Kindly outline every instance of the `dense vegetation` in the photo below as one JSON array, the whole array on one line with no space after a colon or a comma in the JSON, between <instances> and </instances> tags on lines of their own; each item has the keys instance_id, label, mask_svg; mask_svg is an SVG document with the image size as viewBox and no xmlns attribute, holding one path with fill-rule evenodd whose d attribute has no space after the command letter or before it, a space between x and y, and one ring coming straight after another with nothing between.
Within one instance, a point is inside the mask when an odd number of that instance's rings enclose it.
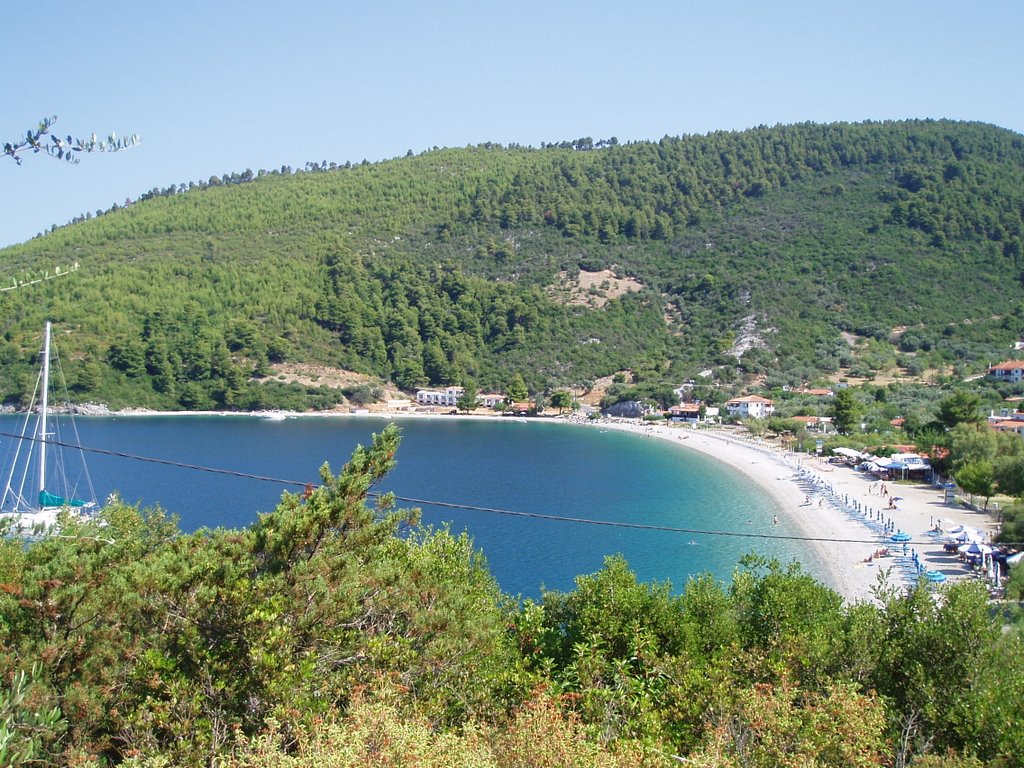
<instances>
[{"instance_id":1,"label":"dense vegetation","mask_svg":"<svg viewBox=\"0 0 1024 768\"><path fill-rule=\"evenodd\" d=\"M338 477L323 468L323 487L285 499L250 528L181 534L161 511L110 505L96 522L65 521L61 534L28 544L0 538L0 760L5 764L179 766L425 765L430 766L622 766L687 764L721 766L1019 765L1024 743L1024 650L1020 634L990 612L984 591L968 582L945 588L939 601L923 586L907 594L880 587L878 604L848 604L793 566L745 562L729 586L698 576L676 594L668 584L639 584L623 561L611 558L600 572L577 579L576 590L521 604L502 595L467 538L417 527L415 512L398 510L375 489L395 462L398 431L391 425L367 448L358 448Z\"/></svg>"},{"instance_id":2,"label":"dense vegetation","mask_svg":"<svg viewBox=\"0 0 1024 768\"><path fill-rule=\"evenodd\" d=\"M330 408L342 393L279 381L275 363L313 363L351 369L404 387L454 383L535 394L619 373L610 397L670 400L677 385L694 377L692 394L709 403L754 380L773 389L779 415L756 428L811 440L792 416L835 415L845 434L832 441L884 447L910 441L979 497L1024 494L1024 443L983 427L984 409L1019 391L1011 387L927 387L894 381L845 390L830 403L784 388L838 372L868 378L886 370L948 383L1002 357L1024 332L1024 143L1019 135L975 123L919 122L788 126L630 144L583 139L535 148L488 146L434 151L382 163L237 173L151 191L129 206L91 215L0 254L9 282L79 265L71 274L2 293L8 309L0 336L0 399L14 405L29 393L43 319L53 319L74 398L155 408ZM620 558L577 580L576 590L522 603L501 593L469 539L425 528L376 489L394 464L399 437L391 426L320 488L289 497L249 529L182 533L163 511L111 503L94 522L64 521L60 534L28 544L0 537L0 764L299 766L314 765L615 766L691 764L701 766L1012 766L1024 756L1024 638L973 583L898 592L880 584L876 604L848 604L795 567L749 559L726 585L701 576L684 585L640 584ZM644 286L615 298L600 284L571 303L559 274L608 269ZM1024 504L1007 508L1004 535L1017 542L1024 531Z\"/></svg>"},{"instance_id":3,"label":"dense vegetation","mask_svg":"<svg viewBox=\"0 0 1024 768\"><path fill-rule=\"evenodd\" d=\"M584 383L628 368L651 393L664 393L706 368L729 386L766 376L769 384L801 383L841 370L866 375L896 367L910 376L976 370L1001 357L1024 330L1024 138L989 125L938 121L785 126L627 144L586 139L534 148L481 145L353 166L312 163L302 173L249 171L149 191L133 204L88 216L0 254L9 283L78 263L75 274L3 294L8 309L0 338L0 396L9 404L23 398L44 315L56 321L75 399L166 408L329 407L340 395L284 383L269 375L274 362L313 362L370 374L407 388L473 381L482 389L502 388L519 371L533 393ZM600 285L570 304L554 288L559 273L604 270L637 280L645 288L604 302Z\"/></svg>"}]
</instances>

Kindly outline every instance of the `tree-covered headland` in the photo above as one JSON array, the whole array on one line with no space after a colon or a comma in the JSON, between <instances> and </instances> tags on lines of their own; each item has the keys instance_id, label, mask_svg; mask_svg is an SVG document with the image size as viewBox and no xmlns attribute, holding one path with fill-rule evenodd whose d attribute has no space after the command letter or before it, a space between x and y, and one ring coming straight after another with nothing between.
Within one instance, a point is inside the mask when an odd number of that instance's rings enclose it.
<instances>
[{"instance_id":1,"label":"tree-covered headland","mask_svg":"<svg viewBox=\"0 0 1024 768\"><path fill-rule=\"evenodd\" d=\"M330 408L344 394L280 380L274 364L308 363L365 373L405 389L473 380L482 391L500 389L521 371L532 394L577 387L628 369L642 394L664 402L680 383L705 371L714 385L735 389L754 383L779 386L846 374L865 378L889 370L918 381L980 370L1003 355L1024 325L1022 270L1024 138L993 126L944 120L877 123L779 126L624 144L584 139L532 148L492 145L430 151L383 162L237 172L150 190L129 205L93 212L24 244L0 250L0 270L10 285L56 267L80 266L72 281L47 282L43 291L9 291L0 351L0 396L10 405L22 398L44 315L63 333L75 399L167 409ZM607 278L577 283L580 273ZM617 281L629 281L626 292L611 290Z\"/></svg>"},{"instance_id":2,"label":"tree-covered headland","mask_svg":"<svg viewBox=\"0 0 1024 768\"><path fill-rule=\"evenodd\" d=\"M396 460L399 435L393 424L353 456L337 476L324 466L321 487L291 496L246 530L207 530L184 535L163 511L111 504L96 521L65 520L59 534L31 543L0 539L0 752L6 765L261 766L623 766L692 764L706 766L1019 766L1024 742L1024 649L1021 635L990 609L985 592L969 582L944 588L939 599L924 585L907 593L879 586L877 603L849 604L794 566L751 560L740 565L730 585L697 576L676 592L669 584L639 584L622 559L610 558L600 572L578 577L575 590L521 603L501 593L467 537L419 527L415 510L401 510L378 487Z\"/></svg>"}]
</instances>

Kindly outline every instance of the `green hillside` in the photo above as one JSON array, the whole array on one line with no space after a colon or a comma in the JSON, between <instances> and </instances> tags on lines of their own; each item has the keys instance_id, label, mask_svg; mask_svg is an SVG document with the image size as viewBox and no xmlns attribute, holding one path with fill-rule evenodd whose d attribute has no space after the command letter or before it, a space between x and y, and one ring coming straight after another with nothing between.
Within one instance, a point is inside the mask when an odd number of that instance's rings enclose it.
<instances>
[{"instance_id":1,"label":"green hillside","mask_svg":"<svg viewBox=\"0 0 1024 768\"><path fill-rule=\"evenodd\" d=\"M44 317L54 320L73 396L78 400L164 408L326 407L340 395L283 383L270 374L272 363L313 363L369 374L407 389L473 380L481 389L502 388L519 371L533 392L589 382L629 367L656 397L705 369L726 385L800 383L838 372L868 373L897 365L911 376L958 368L971 371L1003 356L1024 330L1024 137L990 125L941 121L785 126L627 144L586 139L534 148L486 145L345 167L311 164L303 171L253 171L150 191L129 206L88 217L24 244L0 251L0 273L8 285L56 267L80 266L73 275L2 294L7 308L0 345L0 398L16 404L26 390ZM581 272L608 271L642 289L615 296L602 281L576 292L564 288Z\"/></svg>"}]
</instances>

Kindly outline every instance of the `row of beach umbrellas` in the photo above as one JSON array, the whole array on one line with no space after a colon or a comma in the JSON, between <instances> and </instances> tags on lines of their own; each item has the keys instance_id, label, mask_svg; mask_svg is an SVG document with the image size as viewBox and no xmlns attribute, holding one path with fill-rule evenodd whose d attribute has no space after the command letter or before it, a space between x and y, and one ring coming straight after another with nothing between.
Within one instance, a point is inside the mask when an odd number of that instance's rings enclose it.
<instances>
[{"instance_id":1,"label":"row of beach umbrellas","mask_svg":"<svg viewBox=\"0 0 1024 768\"><path fill-rule=\"evenodd\" d=\"M999 574L999 565L992 556L996 548L984 543L985 537L983 533L977 529L962 524L958 524L946 530L949 535L951 541L959 543L957 551L963 554L981 557L984 564L986 557L991 558L988 562L990 575L995 579ZM1024 558L1024 552L1019 552L1005 558L1005 563L1010 566L1018 565Z\"/></svg>"},{"instance_id":2,"label":"row of beach umbrellas","mask_svg":"<svg viewBox=\"0 0 1024 768\"><path fill-rule=\"evenodd\" d=\"M940 571L930 570L924 570L920 573L930 582L935 583L941 583L946 581L946 575ZM890 536L890 540L896 543L901 543L905 545L912 540L912 535L900 529ZM917 565L917 558L915 554L914 560Z\"/></svg>"},{"instance_id":3,"label":"row of beach umbrellas","mask_svg":"<svg viewBox=\"0 0 1024 768\"><path fill-rule=\"evenodd\" d=\"M983 534L976 529L967 526L957 525L947 531L952 540L961 542L957 549L960 553L985 557L991 555L995 549L983 542ZM890 536L890 540L896 543L906 544L912 540L912 535L902 530L898 530ZM942 572L929 570L923 573L930 582L939 583L946 581L946 576ZM1017 564L1024 560L1024 551L1006 558L1006 563L1012 566Z\"/></svg>"}]
</instances>

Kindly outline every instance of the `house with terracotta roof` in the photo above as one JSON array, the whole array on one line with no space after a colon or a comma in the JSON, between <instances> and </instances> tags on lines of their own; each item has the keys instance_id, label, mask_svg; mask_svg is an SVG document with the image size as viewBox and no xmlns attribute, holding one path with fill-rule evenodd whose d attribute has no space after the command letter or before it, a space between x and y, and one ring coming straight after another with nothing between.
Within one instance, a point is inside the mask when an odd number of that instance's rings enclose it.
<instances>
[{"instance_id":1,"label":"house with terracotta roof","mask_svg":"<svg viewBox=\"0 0 1024 768\"><path fill-rule=\"evenodd\" d=\"M1001 432L1013 432L1019 435L1024 435L1024 420L1018 419L1002 419L1004 420L989 421L990 426L995 430Z\"/></svg>"},{"instance_id":2,"label":"house with terracotta roof","mask_svg":"<svg viewBox=\"0 0 1024 768\"><path fill-rule=\"evenodd\" d=\"M992 409L987 420L988 424L994 427L996 423L1003 421L1020 421L1024 424L1024 414L1016 409L1006 408L1002 408L997 411Z\"/></svg>"},{"instance_id":3,"label":"house with terracotta roof","mask_svg":"<svg viewBox=\"0 0 1024 768\"><path fill-rule=\"evenodd\" d=\"M675 421L680 421L695 422L699 420L700 405L696 403L684 403L682 404L674 405L669 408L666 414L666 418Z\"/></svg>"},{"instance_id":4,"label":"house with terracotta roof","mask_svg":"<svg viewBox=\"0 0 1024 768\"><path fill-rule=\"evenodd\" d=\"M733 398L726 402L726 407L730 416L741 418L765 418L774 412L774 405L772 400L756 395Z\"/></svg>"},{"instance_id":5,"label":"house with terracotta roof","mask_svg":"<svg viewBox=\"0 0 1024 768\"><path fill-rule=\"evenodd\" d=\"M720 410L717 407L703 406L699 403L683 403L677 405L671 406L665 414L666 418L672 421L683 422L694 424L704 421L716 422ZM701 416L701 408L704 407L704 416L702 420Z\"/></svg>"},{"instance_id":6,"label":"house with terracotta roof","mask_svg":"<svg viewBox=\"0 0 1024 768\"><path fill-rule=\"evenodd\" d=\"M1024 380L1024 360L1009 360L989 367L988 373L988 377L997 381L1012 383L1018 383Z\"/></svg>"}]
</instances>

